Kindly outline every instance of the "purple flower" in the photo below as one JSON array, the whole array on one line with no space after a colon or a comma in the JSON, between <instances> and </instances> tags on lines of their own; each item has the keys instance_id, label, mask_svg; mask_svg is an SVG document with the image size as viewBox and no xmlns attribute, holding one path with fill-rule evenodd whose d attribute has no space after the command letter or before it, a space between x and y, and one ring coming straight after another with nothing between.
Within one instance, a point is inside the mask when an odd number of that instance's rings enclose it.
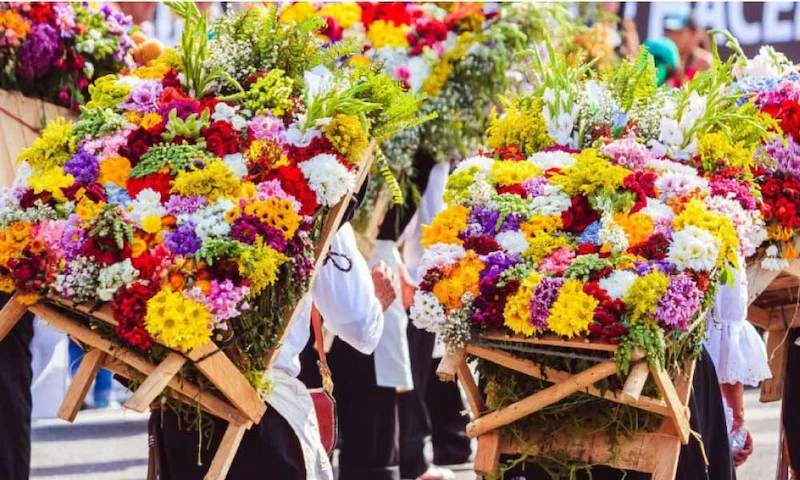
<instances>
[{"instance_id":1,"label":"purple flower","mask_svg":"<svg viewBox=\"0 0 800 480\"><path fill-rule=\"evenodd\" d=\"M767 154L771 158L776 162L777 166L776 171L792 175L796 177L800 177L800 147L791 136L786 136L787 146L783 146L783 138L777 138L767 144L763 147Z\"/></svg>"},{"instance_id":2,"label":"purple flower","mask_svg":"<svg viewBox=\"0 0 800 480\"><path fill-rule=\"evenodd\" d=\"M546 193L544 189L548 182L547 178L543 177L534 177L536 178L529 179L523 182L522 186L528 194L528 199L531 199L542 196Z\"/></svg>"},{"instance_id":3,"label":"purple flower","mask_svg":"<svg viewBox=\"0 0 800 480\"><path fill-rule=\"evenodd\" d=\"M712 195L716 195L731 198L739 202L742 207L747 210L755 210L757 207L757 203L748 186L741 183L734 179L722 178L718 178L709 183Z\"/></svg>"},{"instance_id":4,"label":"purple flower","mask_svg":"<svg viewBox=\"0 0 800 480\"><path fill-rule=\"evenodd\" d=\"M184 121L190 114L198 113L199 105L197 102L186 100L174 100L160 107L159 112L163 119L167 119L173 109L176 111L176 116Z\"/></svg>"},{"instance_id":5,"label":"purple flower","mask_svg":"<svg viewBox=\"0 0 800 480\"><path fill-rule=\"evenodd\" d=\"M55 3L53 6L53 10L56 15L56 23L59 27L61 31L61 38L70 38L73 34L72 30L75 28L75 11L69 3Z\"/></svg>"},{"instance_id":6,"label":"purple flower","mask_svg":"<svg viewBox=\"0 0 800 480\"><path fill-rule=\"evenodd\" d=\"M166 208L169 214L176 216L183 214L190 214L194 213L201 208L208 206L208 203L205 197L200 196L182 197L178 195L171 195L165 205Z\"/></svg>"},{"instance_id":7,"label":"purple flower","mask_svg":"<svg viewBox=\"0 0 800 480\"><path fill-rule=\"evenodd\" d=\"M130 111L134 110L140 113L150 113L157 112L159 108L158 101L163 91L163 86L160 80L144 80L133 87L128 98L120 104L120 108Z\"/></svg>"},{"instance_id":8,"label":"purple flower","mask_svg":"<svg viewBox=\"0 0 800 480\"><path fill-rule=\"evenodd\" d=\"M23 43L19 51L19 74L22 79L34 79L46 75L51 69L61 55L62 51L59 39L59 34L53 27L47 24L37 24L32 28L32 32Z\"/></svg>"},{"instance_id":9,"label":"purple flower","mask_svg":"<svg viewBox=\"0 0 800 480\"><path fill-rule=\"evenodd\" d=\"M565 280L564 278L558 277L543 277L538 285L534 289L530 303L531 319L531 325L538 329L545 330L547 327L547 320L550 315L550 309L558 297L559 291Z\"/></svg>"},{"instance_id":10,"label":"purple flower","mask_svg":"<svg viewBox=\"0 0 800 480\"><path fill-rule=\"evenodd\" d=\"M519 225L526 220L523 214L515 212L512 212L505 217L498 231L499 232L510 231L514 231L519 230Z\"/></svg>"},{"instance_id":11,"label":"purple flower","mask_svg":"<svg viewBox=\"0 0 800 480\"><path fill-rule=\"evenodd\" d=\"M472 211L468 220L468 224L474 224L480 227L480 231L477 235L493 235L495 232L495 227L500 216L499 212L483 207L475 207Z\"/></svg>"},{"instance_id":12,"label":"purple flower","mask_svg":"<svg viewBox=\"0 0 800 480\"><path fill-rule=\"evenodd\" d=\"M670 277L669 284L666 292L658 301L655 315L656 320L666 325L672 326L682 330L686 330L699 307L702 296L702 292L697 287L695 283L688 275L681 273L681 274Z\"/></svg>"},{"instance_id":13,"label":"purple flower","mask_svg":"<svg viewBox=\"0 0 800 480\"><path fill-rule=\"evenodd\" d=\"M84 184L88 184L95 181L99 172L99 161L92 155L81 148L64 164L64 171L74 177L77 182Z\"/></svg>"},{"instance_id":14,"label":"purple flower","mask_svg":"<svg viewBox=\"0 0 800 480\"><path fill-rule=\"evenodd\" d=\"M635 268L638 275L641 276L657 271L663 274L668 275L674 272L674 267L668 260L651 260L647 261L639 261L635 262Z\"/></svg>"},{"instance_id":15,"label":"purple flower","mask_svg":"<svg viewBox=\"0 0 800 480\"><path fill-rule=\"evenodd\" d=\"M67 220L63 235L61 239L61 245L65 253L65 259L70 260L75 259L81 252L85 238L85 232L82 227L82 220L76 214L71 214Z\"/></svg>"},{"instance_id":16,"label":"purple flower","mask_svg":"<svg viewBox=\"0 0 800 480\"><path fill-rule=\"evenodd\" d=\"M480 273L480 278L482 279L488 277L497 277L506 270L522 261L521 256L517 253L510 253L502 251L496 251L482 257L481 260L485 263L485 268Z\"/></svg>"},{"instance_id":17,"label":"purple flower","mask_svg":"<svg viewBox=\"0 0 800 480\"><path fill-rule=\"evenodd\" d=\"M176 255L188 255L193 254L199 250L202 243L195 232L195 225L189 221L178 227L175 231L168 233L165 237L165 245L169 248L170 252Z\"/></svg>"},{"instance_id":18,"label":"purple flower","mask_svg":"<svg viewBox=\"0 0 800 480\"><path fill-rule=\"evenodd\" d=\"M261 236L265 244L280 252L286 251L287 241L282 231L269 225L264 224L256 217L251 215L243 214L234 223L232 227L232 236L236 240L249 245L255 243L257 236Z\"/></svg>"}]
</instances>

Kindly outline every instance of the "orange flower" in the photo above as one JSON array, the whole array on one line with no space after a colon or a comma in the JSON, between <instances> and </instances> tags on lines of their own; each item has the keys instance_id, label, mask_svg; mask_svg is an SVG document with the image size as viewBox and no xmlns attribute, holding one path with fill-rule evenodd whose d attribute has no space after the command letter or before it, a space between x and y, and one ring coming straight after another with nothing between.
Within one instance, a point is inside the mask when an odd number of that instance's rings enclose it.
<instances>
[{"instance_id":1,"label":"orange flower","mask_svg":"<svg viewBox=\"0 0 800 480\"><path fill-rule=\"evenodd\" d=\"M211 290L211 282L208 280L197 280L194 285L199 288L204 295L209 295Z\"/></svg>"},{"instance_id":2,"label":"orange flower","mask_svg":"<svg viewBox=\"0 0 800 480\"><path fill-rule=\"evenodd\" d=\"M168 277L168 283L173 291L177 291L182 290L185 285L186 281L184 276L177 272L171 272Z\"/></svg>"},{"instance_id":3,"label":"orange flower","mask_svg":"<svg viewBox=\"0 0 800 480\"><path fill-rule=\"evenodd\" d=\"M110 157L100 163L98 182L102 184L113 183L125 189L131 169L131 165L129 160L123 157Z\"/></svg>"}]
</instances>

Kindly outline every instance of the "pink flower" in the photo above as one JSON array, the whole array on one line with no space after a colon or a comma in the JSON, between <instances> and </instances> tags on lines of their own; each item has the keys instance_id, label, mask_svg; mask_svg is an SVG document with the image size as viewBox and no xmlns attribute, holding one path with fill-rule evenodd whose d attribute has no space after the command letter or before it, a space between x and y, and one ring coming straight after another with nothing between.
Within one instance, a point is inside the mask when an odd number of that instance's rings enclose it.
<instances>
[{"instance_id":1,"label":"pink flower","mask_svg":"<svg viewBox=\"0 0 800 480\"><path fill-rule=\"evenodd\" d=\"M572 261L575 257L575 253L567 247L564 246L557 249L541 262L539 266L539 271L549 272L560 276L571 264Z\"/></svg>"}]
</instances>

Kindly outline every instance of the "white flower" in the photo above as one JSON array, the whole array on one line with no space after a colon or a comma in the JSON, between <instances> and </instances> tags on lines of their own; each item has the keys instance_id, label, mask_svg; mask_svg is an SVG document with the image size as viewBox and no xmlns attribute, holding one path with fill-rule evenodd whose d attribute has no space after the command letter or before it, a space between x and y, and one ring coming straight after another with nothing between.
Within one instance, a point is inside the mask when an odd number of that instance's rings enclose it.
<instances>
[{"instance_id":1,"label":"white flower","mask_svg":"<svg viewBox=\"0 0 800 480\"><path fill-rule=\"evenodd\" d=\"M671 207L658 200L651 198L647 198L646 206L640 212L650 217L655 221L667 219L666 220L674 219L674 213Z\"/></svg>"},{"instance_id":2,"label":"white flower","mask_svg":"<svg viewBox=\"0 0 800 480\"><path fill-rule=\"evenodd\" d=\"M231 106L224 102L220 102L215 106L215 110L211 120L218 121L227 121L231 123L234 129L241 131L247 126L247 120L243 117L237 114L238 108Z\"/></svg>"},{"instance_id":3,"label":"white flower","mask_svg":"<svg viewBox=\"0 0 800 480\"><path fill-rule=\"evenodd\" d=\"M524 233L520 231L504 231L506 232L501 232L496 235L495 239L502 248L509 252L520 253L520 254L524 252L529 248L529 244Z\"/></svg>"},{"instance_id":4,"label":"white flower","mask_svg":"<svg viewBox=\"0 0 800 480\"><path fill-rule=\"evenodd\" d=\"M136 225L141 227L144 219L149 216L156 216L160 218L168 213L161 203L161 194L150 188L147 188L140 191L135 200L131 202L123 216Z\"/></svg>"},{"instance_id":5,"label":"white flower","mask_svg":"<svg viewBox=\"0 0 800 480\"><path fill-rule=\"evenodd\" d=\"M659 137L659 141L671 146L680 146L683 142L684 138L683 133L677 121L671 118L662 118L661 123L661 129Z\"/></svg>"},{"instance_id":6,"label":"white flower","mask_svg":"<svg viewBox=\"0 0 800 480\"><path fill-rule=\"evenodd\" d=\"M98 275L97 296L101 301L111 301L119 288L130 285L135 282L139 275L139 272L133 266L130 259L125 259L124 261L116 263L101 269Z\"/></svg>"},{"instance_id":7,"label":"white flower","mask_svg":"<svg viewBox=\"0 0 800 480\"><path fill-rule=\"evenodd\" d=\"M779 251L776 245L770 245L766 250L765 252L767 256L771 257L775 257L778 255Z\"/></svg>"},{"instance_id":8,"label":"white flower","mask_svg":"<svg viewBox=\"0 0 800 480\"><path fill-rule=\"evenodd\" d=\"M417 290L414 297L414 301L410 310L410 315L413 323L416 327L432 333L439 333L447 318L443 306L435 296L431 293Z\"/></svg>"},{"instance_id":9,"label":"white flower","mask_svg":"<svg viewBox=\"0 0 800 480\"><path fill-rule=\"evenodd\" d=\"M608 277L604 278L599 281L599 286L607 291L608 295L614 299L621 299L625 297L630 287L638 277L634 272L626 270L614 270Z\"/></svg>"},{"instance_id":10,"label":"white flower","mask_svg":"<svg viewBox=\"0 0 800 480\"><path fill-rule=\"evenodd\" d=\"M773 271L783 271L784 269L788 268L789 264L788 260L782 259L769 257L765 257L761 262L761 267L766 270Z\"/></svg>"},{"instance_id":11,"label":"white flower","mask_svg":"<svg viewBox=\"0 0 800 480\"><path fill-rule=\"evenodd\" d=\"M665 159L651 158L646 162L646 166L660 175L661 174L667 172L678 173L687 176L692 176L697 177L698 175L696 169L688 165L671 160Z\"/></svg>"},{"instance_id":12,"label":"white flower","mask_svg":"<svg viewBox=\"0 0 800 480\"><path fill-rule=\"evenodd\" d=\"M347 192L355 188L356 176L337 160L336 156L332 154L319 154L298 165L304 176L308 180L310 188L315 192L318 203L325 206L332 206L339 202Z\"/></svg>"},{"instance_id":13,"label":"white flower","mask_svg":"<svg viewBox=\"0 0 800 480\"><path fill-rule=\"evenodd\" d=\"M607 243L610 245L612 253L618 254L623 252L627 249L629 245L626 233L622 227L613 222L612 217L607 214L603 216L602 223L602 227L598 232L598 240L602 245Z\"/></svg>"},{"instance_id":14,"label":"white flower","mask_svg":"<svg viewBox=\"0 0 800 480\"><path fill-rule=\"evenodd\" d=\"M307 100L309 103L318 96L325 94L335 87L335 76L324 66L320 65L308 71L304 72L304 81L306 89Z\"/></svg>"},{"instance_id":15,"label":"white flower","mask_svg":"<svg viewBox=\"0 0 800 480\"><path fill-rule=\"evenodd\" d=\"M487 205L491 203L493 195L497 192L491 184L486 181L486 177L481 174L476 174L474 183L467 188L467 192L468 198L463 203L470 205Z\"/></svg>"},{"instance_id":16,"label":"white flower","mask_svg":"<svg viewBox=\"0 0 800 480\"><path fill-rule=\"evenodd\" d=\"M311 141L318 137L322 134L321 131L315 128L310 128L304 131L298 128L296 124L291 124L286 131L285 136L286 142L296 147L303 148L310 145Z\"/></svg>"},{"instance_id":17,"label":"white flower","mask_svg":"<svg viewBox=\"0 0 800 480\"><path fill-rule=\"evenodd\" d=\"M27 161L23 161L17 165L16 172L16 176L13 182L13 186L28 186L30 177L34 175L34 171L32 167Z\"/></svg>"},{"instance_id":18,"label":"white flower","mask_svg":"<svg viewBox=\"0 0 800 480\"><path fill-rule=\"evenodd\" d=\"M677 266L679 270L711 271L715 268L720 251L720 241L706 230L690 225L682 230L673 234L673 243L669 246L668 260Z\"/></svg>"},{"instance_id":19,"label":"white flower","mask_svg":"<svg viewBox=\"0 0 800 480\"><path fill-rule=\"evenodd\" d=\"M708 190L708 180L697 176L696 172L692 175L685 175L681 173L672 173L666 172L656 180L655 185L659 193L659 199L664 200L669 198L681 196L696 189L699 189L704 191Z\"/></svg>"},{"instance_id":20,"label":"white flower","mask_svg":"<svg viewBox=\"0 0 800 480\"><path fill-rule=\"evenodd\" d=\"M429 271L435 268L439 268L456 263L464 257L465 253L465 249L460 245L440 243L436 243L427 248L423 255L417 270L418 276L423 277Z\"/></svg>"},{"instance_id":21,"label":"white flower","mask_svg":"<svg viewBox=\"0 0 800 480\"><path fill-rule=\"evenodd\" d=\"M571 166L575 163L576 159L573 155L563 151L551 151L547 152L538 152L528 157L528 161L532 162L537 168L543 172L552 168L566 168Z\"/></svg>"},{"instance_id":22,"label":"white flower","mask_svg":"<svg viewBox=\"0 0 800 480\"><path fill-rule=\"evenodd\" d=\"M236 177L237 179L241 180L244 176L248 174L247 162L244 156L240 153L235 153L233 154L229 154L222 158L223 163L224 163L229 167Z\"/></svg>"},{"instance_id":23,"label":"white flower","mask_svg":"<svg viewBox=\"0 0 800 480\"><path fill-rule=\"evenodd\" d=\"M530 200L531 214L536 215L559 215L571 207L571 198L563 192L560 186L555 186L547 183L544 187L544 195L534 198Z\"/></svg>"},{"instance_id":24,"label":"white flower","mask_svg":"<svg viewBox=\"0 0 800 480\"><path fill-rule=\"evenodd\" d=\"M488 173L491 171L491 167L494 161L493 158L478 155L476 156L470 157L460 162L454 169L453 174L458 173L462 171L467 170L474 166L477 166L481 172Z\"/></svg>"},{"instance_id":25,"label":"white flower","mask_svg":"<svg viewBox=\"0 0 800 480\"><path fill-rule=\"evenodd\" d=\"M234 208L235 204L231 201L226 199L219 199L214 203L195 212L189 218L195 226L195 233L203 241L213 237L223 237L229 234L231 229L230 225L225 219L226 212Z\"/></svg>"}]
</instances>

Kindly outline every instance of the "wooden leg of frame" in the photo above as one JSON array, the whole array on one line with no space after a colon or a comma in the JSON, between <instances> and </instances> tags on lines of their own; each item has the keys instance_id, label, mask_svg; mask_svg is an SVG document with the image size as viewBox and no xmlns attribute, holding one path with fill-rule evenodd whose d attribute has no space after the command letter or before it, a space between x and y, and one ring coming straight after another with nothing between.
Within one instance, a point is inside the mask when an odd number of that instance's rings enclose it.
<instances>
[{"instance_id":1,"label":"wooden leg of frame","mask_svg":"<svg viewBox=\"0 0 800 480\"><path fill-rule=\"evenodd\" d=\"M658 454L656 458L656 464L652 476L652 480L675 480L681 447L681 441L676 437L667 437L665 436L660 439L658 449L657 447Z\"/></svg>"},{"instance_id":2,"label":"wooden leg of frame","mask_svg":"<svg viewBox=\"0 0 800 480\"><path fill-rule=\"evenodd\" d=\"M79 367L69 387L65 397L58 411L58 417L69 422L74 421L95 378L102 365L105 363L107 354L98 349L92 349L84 354Z\"/></svg>"},{"instance_id":3,"label":"wooden leg of frame","mask_svg":"<svg viewBox=\"0 0 800 480\"><path fill-rule=\"evenodd\" d=\"M632 366L621 393L621 398L626 401L631 402L635 402L639 400L642 391L649 375L649 366L647 361L644 360Z\"/></svg>"},{"instance_id":4,"label":"wooden leg of frame","mask_svg":"<svg viewBox=\"0 0 800 480\"><path fill-rule=\"evenodd\" d=\"M665 400L670 411L670 416L676 430L677 435L683 445L689 443L690 429L688 414L686 407L686 403L682 401L671 379L665 369L661 368L656 370L650 369L656 384Z\"/></svg>"},{"instance_id":5,"label":"wooden leg of frame","mask_svg":"<svg viewBox=\"0 0 800 480\"><path fill-rule=\"evenodd\" d=\"M170 353L144 381L124 405L125 407L138 412L143 412L147 410L151 404L165 389L187 361L185 357L176 353Z\"/></svg>"},{"instance_id":6,"label":"wooden leg of frame","mask_svg":"<svg viewBox=\"0 0 800 480\"><path fill-rule=\"evenodd\" d=\"M221 480L225 479L237 452L244 435L251 424L238 424L230 423L227 428L207 473L203 480Z\"/></svg>"},{"instance_id":7,"label":"wooden leg of frame","mask_svg":"<svg viewBox=\"0 0 800 480\"><path fill-rule=\"evenodd\" d=\"M501 451L500 448L500 434L496 431L492 431L484 434L478 437L478 444L474 464L474 469L477 474L491 476L497 473Z\"/></svg>"},{"instance_id":8,"label":"wooden leg of frame","mask_svg":"<svg viewBox=\"0 0 800 480\"><path fill-rule=\"evenodd\" d=\"M788 349L786 343L786 329L768 331L767 340L767 351L769 358L769 364L772 374L772 378L763 381L761 387L760 401L764 403L782 400L783 394L783 388Z\"/></svg>"},{"instance_id":9,"label":"wooden leg of frame","mask_svg":"<svg viewBox=\"0 0 800 480\"><path fill-rule=\"evenodd\" d=\"M458 378L464 390L474 418L478 418L485 412L486 408L482 394L477 384L467 363L462 357L461 363L458 367Z\"/></svg>"},{"instance_id":10,"label":"wooden leg of frame","mask_svg":"<svg viewBox=\"0 0 800 480\"><path fill-rule=\"evenodd\" d=\"M0 311L0 341L2 341L19 321L26 312L28 307L22 304L18 300L18 294L14 294Z\"/></svg>"}]
</instances>

